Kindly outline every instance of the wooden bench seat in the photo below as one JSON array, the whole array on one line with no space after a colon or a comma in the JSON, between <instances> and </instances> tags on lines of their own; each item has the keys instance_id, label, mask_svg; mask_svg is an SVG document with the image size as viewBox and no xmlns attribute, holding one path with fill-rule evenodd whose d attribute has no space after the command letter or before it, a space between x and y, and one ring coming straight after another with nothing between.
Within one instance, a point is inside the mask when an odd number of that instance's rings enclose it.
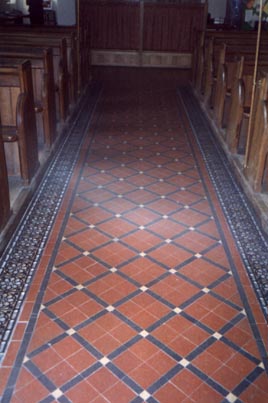
<instances>
[{"instance_id":1,"label":"wooden bench seat","mask_svg":"<svg viewBox=\"0 0 268 403\"><path fill-rule=\"evenodd\" d=\"M65 38L56 39L58 38L25 37L19 34L8 34L0 33L0 47L20 46L26 48L52 48L53 54L53 63L55 83L57 94L57 110L58 116L62 123L64 123L68 117L70 104L69 100L70 84L70 76L68 72L67 57L67 42Z\"/></svg>"},{"instance_id":2,"label":"wooden bench seat","mask_svg":"<svg viewBox=\"0 0 268 403\"><path fill-rule=\"evenodd\" d=\"M229 44L225 42L221 43L216 50L209 45L206 55L206 59L204 63L204 68L202 80L203 85L200 90L203 95L204 103L209 107L213 108L215 102L213 98L215 94L216 85L218 77L222 73L221 68L224 63L229 62L236 61L239 57L243 56L247 60L255 60L256 43L252 44L247 44L246 45L244 41L239 43L233 44ZM260 48L260 59L268 59L268 47Z\"/></svg>"},{"instance_id":3,"label":"wooden bench seat","mask_svg":"<svg viewBox=\"0 0 268 403\"><path fill-rule=\"evenodd\" d=\"M192 72L192 83L198 95L202 97L204 94L209 92L206 87L208 78L212 77L216 78L217 76L218 63L220 60L220 56L222 44L224 43L229 47L233 46L239 53L239 49L249 50L253 53L255 51L257 38L256 32L238 31L210 31L196 32L196 49L193 55ZM268 49L268 38L265 37L261 42L261 47L264 51ZM205 101L207 103L208 96L204 95ZM210 87L211 89L211 82Z\"/></svg>"},{"instance_id":4,"label":"wooden bench seat","mask_svg":"<svg viewBox=\"0 0 268 403\"><path fill-rule=\"evenodd\" d=\"M4 227L8 220L10 216L10 203L9 188L7 171L6 160L5 156L4 145L1 133L0 131L0 230Z\"/></svg>"},{"instance_id":5,"label":"wooden bench seat","mask_svg":"<svg viewBox=\"0 0 268 403\"><path fill-rule=\"evenodd\" d=\"M53 63L53 56L51 48L35 48L33 49L15 46L6 48L0 46L0 65L21 64L26 59L31 61L34 98L34 103L36 115L37 129L39 141L40 145L45 144L48 149L53 145L57 133L56 126L56 104L55 99L56 95L55 90Z\"/></svg>"},{"instance_id":6,"label":"wooden bench seat","mask_svg":"<svg viewBox=\"0 0 268 403\"><path fill-rule=\"evenodd\" d=\"M0 114L2 139L5 147L6 161L9 175L19 175L28 184L39 168L37 134L34 107L31 65L30 61L24 61L20 65L0 67Z\"/></svg>"},{"instance_id":7,"label":"wooden bench seat","mask_svg":"<svg viewBox=\"0 0 268 403\"><path fill-rule=\"evenodd\" d=\"M35 26L25 25L13 26L11 25L7 27L0 27L0 33L5 34L13 35L17 36L19 34L25 37L38 37L50 39L65 39L67 44L67 51L68 71L71 77L71 85L70 96L71 102L76 102L80 89L78 86L78 51L79 47L77 31L76 27L60 26Z\"/></svg>"},{"instance_id":8,"label":"wooden bench seat","mask_svg":"<svg viewBox=\"0 0 268 403\"><path fill-rule=\"evenodd\" d=\"M255 101L253 107L255 113L255 117L250 132L250 137L248 159L246 166L245 174L250 184L255 192L268 192L268 110L267 106L268 90L268 72L262 72L262 76L258 81L256 88L256 92Z\"/></svg>"},{"instance_id":9,"label":"wooden bench seat","mask_svg":"<svg viewBox=\"0 0 268 403\"><path fill-rule=\"evenodd\" d=\"M267 107L268 101L268 37L262 35L259 51L257 84L254 84L257 32L209 32L205 31L197 40L198 48L194 53L194 57L192 69L192 85L199 100L203 105L204 109L208 116L213 122L214 127L218 130L218 134L226 144L231 153L244 155L246 167L244 173L253 190L257 192L268 192L268 111ZM262 69L262 78L258 75Z\"/></svg>"}]
</instances>

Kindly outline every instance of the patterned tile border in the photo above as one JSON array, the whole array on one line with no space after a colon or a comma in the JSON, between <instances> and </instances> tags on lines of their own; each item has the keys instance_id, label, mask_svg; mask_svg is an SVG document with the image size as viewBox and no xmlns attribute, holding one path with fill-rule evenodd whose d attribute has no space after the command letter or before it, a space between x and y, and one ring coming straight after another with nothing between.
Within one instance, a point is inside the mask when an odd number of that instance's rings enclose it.
<instances>
[{"instance_id":1,"label":"patterned tile border","mask_svg":"<svg viewBox=\"0 0 268 403\"><path fill-rule=\"evenodd\" d=\"M211 179L217 193L220 202L227 219L242 258L264 313L267 319L268 309L268 240L266 235L262 231L252 208L246 196L239 186L234 177L232 170L224 153L217 142L210 126L190 88L188 87L183 87L178 90L179 99L183 103L195 137L201 152Z\"/></svg>"},{"instance_id":2,"label":"patterned tile border","mask_svg":"<svg viewBox=\"0 0 268 403\"><path fill-rule=\"evenodd\" d=\"M9 243L0 260L0 363L11 334L27 289L43 251L62 201L79 154L80 147L88 127L93 110L100 92L100 88L96 85L92 85L91 91L86 91L82 98L76 111L77 115L72 122L59 149L49 167L34 197L22 218L21 222Z\"/></svg>"}]
</instances>

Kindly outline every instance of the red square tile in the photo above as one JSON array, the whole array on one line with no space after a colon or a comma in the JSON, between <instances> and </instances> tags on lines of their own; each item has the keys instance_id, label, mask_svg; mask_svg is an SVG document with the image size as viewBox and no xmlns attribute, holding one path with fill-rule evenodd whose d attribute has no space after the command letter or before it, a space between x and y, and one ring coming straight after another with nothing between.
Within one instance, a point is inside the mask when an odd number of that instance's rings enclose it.
<instances>
[{"instance_id":1,"label":"red square tile","mask_svg":"<svg viewBox=\"0 0 268 403\"><path fill-rule=\"evenodd\" d=\"M164 245L159 247L154 251L149 253L150 256L160 262L164 264L170 268L173 268L177 266L192 256L190 253L172 244L166 244Z\"/></svg>"},{"instance_id":2,"label":"red square tile","mask_svg":"<svg viewBox=\"0 0 268 403\"><path fill-rule=\"evenodd\" d=\"M213 312L210 312L210 313L200 319L200 321L211 329L215 331L215 332L220 330L227 322L227 320L217 315Z\"/></svg>"},{"instance_id":3,"label":"red square tile","mask_svg":"<svg viewBox=\"0 0 268 403\"><path fill-rule=\"evenodd\" d=\"M80 373L84 370L88 368L94 363L96 362L96 360L86 349L82 348L81 349L73 354L67 358L67 362L74 368L76 372Z\"/></svg>"},{"instance_id":4,"label":"red square tile","mask_svg":"<svg viewBox=\"0 0 268 403\"><path fill-rule=\"evenodd\" d=\"M46 325L41 327L37 327L31 338L30 344L29 351L32 351L36 349L44 344L48 343L49 341L62 334L63 332L62 328L57 325L54 321L50 320L51 321L48 321Z\"/></svg>"},{"instance_id":5,"label":"red square tile","mask_svg":"<svg viewBox=\"0 0 268 403\"><path fill-rule=\"evenodd\" d=\"M212 283L220 278L224 275L223 271L214 265L202 259L196 259L185 266L179 271L183 274L190 279L205 287L209 284Z\"/></svg>"},{"instance_id":6,"label":"red square tile","mask_svg":"<svg viewBox=\"0 0 268 403\"><path fill-rule=\"evenodd\" d=\"M182 336L179 336L174 339L168 344L171 349L181 356L184 357L186 356L196 348L196 344L194 343Z\"/></svg>"},{"instance_id":7,"label":"red square tile","mask_svg":"<svg viewBox=\"0 0 268 403\"><path fill-rule=\"evenodd\" d=\"M83 380L76 385L65 393L66 397L72 401L74 403L79 403L85 399L85 395L88 400L92 402L97 398L99 393L87 382Z\"/></svg>"},{"instance_id":8,"label":"red square tile","mask_svg":"<svg viewBox=\"0 0 268 403\"><path fill-rule=\"evenodd\" d=\"M178 334L176 330L166 324L163 324L163 325L152 332L152 335L163 343L169 345L171 344L173 340L177 337Z\"/></svg>"},{"instance_id":9,"label":"red square tile","mask_svg":"<svg viewBox=\"0 0 268 403\"><path fill-rule=\"evenodd\" d=\"M219 403L223 401L223 396L221 395L209 386L207 384L203 383L200 387L195 390L190 396L196 403L209 403L207 402Z\"/></svg>"},{"instance_id":10,"label":"red square tile","mask_svg":"<svg viewBox=\"0 0 268 403\"><path fill-rule=\"evenodd\" d=\"M223 363L224 363L230 359L230 358L236 354L236 350L233 349L226 344L219 340L215 340L215 342L211 345L208 347L207 351Z\"/></svg>"},{"instance_id":11,"label":"red square tile","mask_svg":"<svg viewBox=\"0 0 268 403\"><path fill-rule=\"evenodd\" d=\"M268 398L268 394L258 388L257 389L254 385L250 385L244 392L242 392L240 396L239 396L242 401L251 402L257 402L264 403L266 402Z\"/></svg>"},{"instance_id":12,"label":"red square tile","mask_svg":"<svg viewBox=\"0 0 268 403\"><path fill-rule=\"evenodd\" d=\"M124 323L121 324L114 329L110 331L110 333L115 339L120 341L123 344L130 340L131 339L136 335L136 331L131 328L131 327Z\"/></svg>"},{"instance_id":13,"label":"red square tile","mask_svg":"<svg viewBox=\"0 0 268 403\"><path fill-rule=\"evenodd\" d=\"M106 367L102 367L87 378L87 380L93 388L97 390L101 394L105 393L108 389L110 389L118 383L118 378L113 375Z\"/></svg>"},{"instance_id":14,"label":"red square tile","mask_svg":"<svg viewBox=\"0 0 268 403\"><path fill-rule=\"evenodd\" d=\"M184 393L171 383L167 383L157 391L154 395L154 396L159 402L164 403L174 403L183 402L186 397Z\"/></svg>"},{"instance_id":15,"label":"red square tile","mask_svg":"<svg viewBox=\"0 0 268 403\"><path fill-rule=\"evenodd\" d=\"M227 332L225 333L225 337L226 337L233 342L239 346L243 347L251 338L251 336L247 333L240 329L236 327L234 327Z\"/></svg>"},{"instance_id":16,"label":"red square tile","mask_svg":"<svg viewBox=\"0 0 268 403\"><path fill-rule=\"evenodd\" d=\"M69 381L77 375L77 371L72 367L65 361L63 360L58 364L51 369L47 371L46 375L53 383L59 387Z\"/></svg>"},{"instance_id":17,"label":"red square tile","mask_svg":"<svg viewBox=\"0 0 268 403\"><path fill-rule=\"evenodd\" d=\"M159 373L156 371L150 366L144 363L138 367L134 369L130 372L130 377L139 385L144 389L146 389L150 387L153 383L157 381L159 377Z\"/></svg>"},{"instance_id":18,"label":"red square tile","mask_svg":"<svg viewBox=\"0 0 268 403\"><path fill-rule=\"evenodd\" d=\"M255 365L254 363L245 357L238 353L237 353L231 357L226 363L226 365L239 375L244 378L254 369Z\"/></svg>"},{"instance_id":19,"label":"red square tile","mask_svg":"<svg viewBox=\"0 0 268 403\"><path fill-rule=\"evenodd\" d=\"M163 351L159 350L156 354L147 361L147 364L150 366L161 376L165 375L170 369L174 367L177 363L175 360L165 353Z\"/></svg>"},{"instance_id":20,"label":"red square tile","mask_svg":"<svg viewBox=\"0 0 268 403\"><path fill-rule=\"evenodd\" d=\"M171 379L171 383L175 385L178 388L187 396L189 396L202 384L202 380L187 369L182 369L180 372Z\"/></svg>"},{"instance_id":21,"label":"red square tile","mask_svg":"<svg viewBox=\"0 0 268 403\"><path fill-rule=\"evenodd\" d=\"M62 356L61 356L51 347L36 355L32 358L32 362L43 372L46 372L58 364L62 361Z\"/></svg>"},{"instance_id":22,"label":"red square tile","mask_svg":"<svg viewBox=\"0 0 268 403\"><path fill-rule=\"evenodd\" d=\"M105 356L110 354L115 350L121 345L121 343L109 334L105 334L101 337L100 337L92 342L95 348Z\"/></svg>"},{"instance_id":23,"label":"red square tile","mask_svg":"<svg viewBox=\"0 0 268 403\"><path fill-rule=\"evenodd\" d=\"M202 329L195 325L194 325L181 333L186 338L191 342L197 345L199 345L209 338L210 336L210 334L209 334Z\"/></svg>"},{"instance_id":24,"label":"red square tile","mask_svg":"<svg viewBox=\"0 0 268 403\"><path fill-rule=\"evenodd\" d=\"M36 379L31 382L25 385L21 388L19 390L15 390L14 397L18 399L18 401L23 402L31 403L35 403L38 401L42 401L45 397L49 395L49 393L47 389L42 385L43 384Z\"/></svg>"},{"instance_id":25,"label":"red square tile","mask_svg":"<svg viewBox=\"0 0 268 403\"><path fill-rule=\"evenodd\" d=\"M141 339L143 340L140 340L131 347L130 347L129 351L136 355L138 358L144 361L146 361L149 359L158 352L158 348L153 344L149 341L145 339Z\"/></svg>"},{"instance_id":26,"label":"red square tile","mask_svg":"<svg viewBox=\"0 0 268 403\"><path fill-rule=\"evenodd\" d=\"M96 324L97 323L92 323L88 325L79 330L77 333L81 336L86 340L91 343L95 340L96 340L100 337L102 337L104 333L104 329Z\"/></svg>"},{"instance_id":27,"label":"red square tile","mask_svg":"<svg viewBox=\"0 0 268 403\"><path fill-rule=\"evenodd\" d=\"M225 366L227 365L223 365L211 375L212 378L221 385L228 390L233 390L238 385L239 385L242 380L240 375L238 374L229 367Z\"/></svg>"},{"instance_id":28,"label":"red square tile","mask_svg":"<svg viewBox=\"0 0 268 403\"><path fill-rule=\"evenodd\" d=\"M66 337L57 342L58 343L53 344L53 348L57 354L61 356L64 360L65 359L71 355L78 352L82 347L80 343L77 342L74 338L70 336L66 336Z\"/></svg>"},{"instance_id":29,"label":"red square tile","mask_svg":"<svg viewBox=\"0 0 268 403\"><path fill-rule=\"evenodd\" d=\"M4 391L10 375L11 369L12 368L3 367L3 365L0 369L0 396L3 396Z\"/></svg>"},{"instance_id":30,"label":"red square tile","mask_svg":"<svg viewBox=\"0 0 268 403\"><path fill-rule=\"evenodd\" d=\"M137 355L136 355L132 353L128 350L124 351L124 352L114 359L114 364L118 367L124 372L129 375L130 372L135 368L139 367L142 363L143 362L142 359L138 358Z\"/></svg>"},{"instance_id":31,"label":"red square tile","mask_svg":"<svg viewBox=\"0 0 268 403\"><path fill-rule=\"evenodd\" d=\"M157 321L157 318L153 315L152 315L146 310L140 310L140 312L136 315L134 315L131 319L139 326L144 329L145 329Z\"/></svg>"},{"instance_id":32,"label":"red square tile","mask_svg":"<svg viewBox=\"0 0 268 403\"><path fill-rule=\"evenodd\" d=\"M63 262L80 255L81 252L77 249L69 245L64 242L62 242L60 247L55 261L55 265L58 265Z\"/></svg>"},{"instance_id":33,"label":"red square tile","mask_svg":"<svg viewBox=\"0 0 268 403\"><path fill-rule=\"evenodd\" d=\"M108 391L104 393L104 395L108 402L124 403L128 403L134 399L135 395L132 390L126 386L123 382L119 382L113 386Z\"/></svg>"},{"instance_id":34,"label":"red square tile","mask_svg":"<svg viewBox=\"0 0 268 403\"><path fill-rule=\"evenodd\" d=\"M204 373L209 376L212 374L222 366L222 362L206 351L204 351L194 359L191 363L198 368Z\"/></svg>"},{"instance_id":35,"label":"red square tile","mask_svg":"<svg viewBox=\"0 0 268 403\"><path fill-rule=\"evenodd\" d=\"M219 305L214 309L214 313L220 316L229 321L231 321L238 313L237 309L235 309L226 304L223 303Z\"/></svg>"}]
</instances>

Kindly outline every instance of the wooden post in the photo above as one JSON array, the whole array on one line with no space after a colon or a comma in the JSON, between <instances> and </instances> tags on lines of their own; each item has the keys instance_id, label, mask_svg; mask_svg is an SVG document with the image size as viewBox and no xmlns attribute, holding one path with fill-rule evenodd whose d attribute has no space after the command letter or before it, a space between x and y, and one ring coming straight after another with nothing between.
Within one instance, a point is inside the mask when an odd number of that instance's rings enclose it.
<instances>
[{"instance_id":1,"label":"wooden post","mask_svg":"<svg viewBox=\"0 0 268 403\"><path fill-rule=\"evenodd\" d=\"M144 0L141 0L140 3L140 28L139 37L140 35L139 42L139 66L142 67L143 61L143 43L144 25Z\"/></svg>"},{"instance_id":2,"label":"wooden post","mask_svg":"<svg viewBox=\"0 0 268 403\"><path fill-rule=\"evenodd\" d=\"M247 136L246 149L245 153L244 168L246 168L248 164L249 155L250 151L251 141L253 125L253 108L255 100L256 84L258 68L259 51L260 47L261 30L262 20L263 4L263 0L260 0L260 9L259 18L258 29L256 46L255 59L255 63L253 77L253 85L251 101L250 113L249 120Z\"/></svg>"},{"instance_id":3,"label":"wooden post","mask_svg":"<svg viewBox=\"0 0 268 403\"><path fill-rule=\"evenodd\" d=\"M78 74L78 94L80 94L81 90L81 69L80 50L80 0L76 0L76 17L77 35L77 56Z\"/></svg>"}]
</instances>

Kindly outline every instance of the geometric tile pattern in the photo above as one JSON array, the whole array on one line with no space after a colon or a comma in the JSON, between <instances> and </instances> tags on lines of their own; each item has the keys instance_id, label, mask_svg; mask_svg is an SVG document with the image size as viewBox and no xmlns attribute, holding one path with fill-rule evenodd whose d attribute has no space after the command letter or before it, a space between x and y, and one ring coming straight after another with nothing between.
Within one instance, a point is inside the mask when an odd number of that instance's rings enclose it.
<instances>
[{"instance_id":1,"label":"geometric tile pattern","mask_svg":"<svg viewBox=\"0 0 268 403\"><path fill-rule=\"evenodd\" d=\"M208 170L227 218L247 270L266 316L268 315L268 273L267 269L268 265L268 240L267 236L260 227L255 213L249 203L245 194L235 180L226 156L221 149L216 143L211 129L190 89L181 88L180 91L187 113L191 116L191 121L193 129ZM195 109L195 114L190 112Z\"/></svg>"},{"instance_id":2,"label":"geometric tile pattern","mask_svg":"<svg viewBox=\"0 0 268 403\"><path fill-rule=\"evenodd\" d=\"M88 118L82 117L86 114L90 115L94 107L100 89L92 87L91 92L83 96L79 104L80 110L76 112L68 130L63 133L61 140L62 144L47 170L46 174L39 187L37 193L25 212L22 220L5 250L0 258L0 363L2 354L5 350L16 321L28 287L37 266L52 227L55 218L58 211L76 162L83 137L87 128Z\"/></svg>"},{"instance_id":3,"label":"geometric tile pattern","mask_svg":"<svg viewBox=\"0 0 268 403\"><path fill-rule=\"evenodd\" d=\"M97 402L167 403L180 402L266 402L268 395L266 368L267 364L262 339L255 341L254 324L249 320L246 301L241 299L234 267L239 265L238 256L231 256L228 250L224 231L221 227L219 214L211 200L212 185L202 173L198 160L183 123L183 110L179 114L175 91L176 82L171 74L161 72L162 81L148 80L147 74L131 70L117 82L117 88L106 84L97 108L95 123L88 129L93 139L65 222L62 228L61 238L48 269L48 275L43 285L42 298L35 305L38 310L30 319L25 338L3 395L3 401L52 402L80 402L84 401Z\"/></svg>"}]
</instances>

